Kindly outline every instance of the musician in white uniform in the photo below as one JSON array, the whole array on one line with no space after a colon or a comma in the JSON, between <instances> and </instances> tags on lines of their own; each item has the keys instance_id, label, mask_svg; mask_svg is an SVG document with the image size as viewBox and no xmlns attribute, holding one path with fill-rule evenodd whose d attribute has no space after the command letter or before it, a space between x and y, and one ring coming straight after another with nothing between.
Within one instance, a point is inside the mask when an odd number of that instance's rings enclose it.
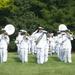
<instances>
[{"instance_id":1,"label":"musician in white uniform","mask_svg":"<svg viewBox=\"0 0 75 75\"><path fill-rule=\"evenodd\" d=\"M61 32L61 36L63 36L59 39L61 39L60 43L60 47L61 51L60 49L61 53L61 58L60 56L61 61L67 62L71 63L72 62L71 55L71 51L72 47L71 44L71 40L73 40L72 36L69 34L69 31L67 27L63 24L62 23L59 27L59 31Z\"/></svg>"},{"instance_id":2,"label":"musician in white uniform","mask_svg":"<svg viewBox=\"0 0 75 75\"><path fill-rule=\"evenodd\" d=\"M61 52L60 49L60 43L59 43L62 37L59 31L58 33L56 41L57 51L58 58L60 59L61 54L59 53Z\"/></svg>"},{"instance_id":3,"label":"musician in white uniform","mask_svg":"<svg viewBox=\"0 0 75 75\"><path fill-rule=\"evenodd\" d=\"M46 45L44 51L44 62L47 62L48 61L48 57L49 47L49 40L50 36L49 38L49 33L45 35L47 36L46 39L47 37L46 41Z\"/></svg>"},{"instance_id":4,"label":"musician in white uniform","mask_svg":"<svg viewBox=\"0 0 75 75\"><path fill-rule=\"evenodd\" d=\"M6 33L6 29L5 31L3 28L2 33L0 36L0 62L7 62L7 54L8 50L7 52L9 41L10 41L7 31Z\"/></svg>"},{"instance_id":5,"label":"musician in white uniform","mask_svg":"<svg viewBox=\"0 0 75 75\"><path fill-rule=\"evenodd\" d=\"M33 55L36 54L36 44L34 39L34 35L37 33L37 30L33 32L30 37L31 41L31 52Z\"/></svg>"},{"instance_id":6,"label":"musician in white uniform","mask_svg":"<svg viewBox=\"0 0 75 75\"><path fill-rule=\"evenodd\" d=\"M51 55L55 53L55 43L54 34L52 32L50 35L50 40L49 38L50 44L50 49Z\"/></svg>"},{"instance_id":7,"label":"musician in white uniform","mask_svg":"<svg viewBox=\"0 0 75 75\"><path fill-rule=\"evenodd\" d=\"M21 60L24 64L24 62L28 62L28 45L29 41L28 43L28 37L26 36L26 32L24 31L25 32L21 32L21 38L20 36L19 41L20 45L19 46L21 54Z\"/></svg>"},{"instance_id":8,"label":"musician in white uniform","mask_svg":"<svg viewBox=\"0 0 75 75\"><path fill-rule=\"evenodd\" d=\"M43 32L43 28L41 27L39 27L37 32L34 37L35 37L36 46L37 54L37 63L39 64L43 64L44 62L44 50L46 46L47 40L46 42L47 38L46 40L46 34Z\"/></svg>"},{"instance_id":9,"label":"musician in white uniform","mask_svg":"<svg viewBox=\"0 0 75 75\"><path fill-rule=\"evenodd\" d=\"M19 40L21 36L21 32L25 31L21 29L18 33L18 37L17 35L15 42L17 47L17 52L19 56L20 60L21 58L20 46L18 45L20 45Z\"/></svg>"}]
</instances>

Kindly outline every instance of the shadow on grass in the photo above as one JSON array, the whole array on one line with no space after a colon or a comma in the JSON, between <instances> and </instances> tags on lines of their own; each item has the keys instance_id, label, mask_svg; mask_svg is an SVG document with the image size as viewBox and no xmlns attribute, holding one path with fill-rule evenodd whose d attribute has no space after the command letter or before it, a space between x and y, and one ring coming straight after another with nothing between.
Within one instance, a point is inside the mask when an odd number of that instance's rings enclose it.
<instances>
[{"instance_id":1,"label":"shadow on grass","mask_svg":"<svg viewBox=\"0 0 75 75\"><path fill-rule=\"evenodd\" d=\"M29 55L28 61L29 59L29 63L37 63L37 59L35 55L31 55L30 57Z\"/></svg>"},{"instance_id":2,"label":"shadow on grass","mask_svg":"<svg viewBox=\"0 0 75 75\"><path fill-rule=\"evenodd\" d=\"M31 63L37 63L37 59L35 55L28 55L28 62ZM16 53L14 57L13 56L14 61L18 62L22 62L16 55Z\"/></svg>"},{"instance_id":3,"label":"shadow on grass","mask_svg":"<svg viewBox=\"0 0 75 75\"><path fill-rule=\"evenodd\" d=\"M17 62L21 62L21 60L17 57L13 57L13 59Z\"/></svg>"},{"instance_id":4,"label":"shadow on grass","mask_svg":"<svg viewBox=\"0 0 75 75\"><path fill-rule=\"evenodd\" d=\"M60 59L54 56L52 57L51 58L55 61L60 62Z\"/></svg>"}]
</instances>

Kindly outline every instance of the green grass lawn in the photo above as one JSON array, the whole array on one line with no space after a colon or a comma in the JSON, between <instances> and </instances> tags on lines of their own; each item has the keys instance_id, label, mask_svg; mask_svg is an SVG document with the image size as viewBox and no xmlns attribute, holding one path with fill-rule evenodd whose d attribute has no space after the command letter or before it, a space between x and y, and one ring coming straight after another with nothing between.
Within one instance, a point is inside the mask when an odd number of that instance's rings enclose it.
<instances>
[{"instance_id":1,"label":"green grass lawn","mask_svg":"<svg viewBox=\"0 0 75 75\"><path fill-rule=\"evenodd\" d=\"M75 75L75 55L73 52L72 57L72 61L74 62L70 63L66 63L59 61L59 58L58 60L57 55L54 55L50 56L49 54L49 61L48 62L41 65L39 64L37 64L36 59L36 55L31 55L30 53L29 58L29 62L27 63L22 63L18 58L18 57L17 53L13 52L15 53L12 52L10 53L8 53L8 61L5 63L0 63L0 75Z\"/></svg>"}]
</instances>

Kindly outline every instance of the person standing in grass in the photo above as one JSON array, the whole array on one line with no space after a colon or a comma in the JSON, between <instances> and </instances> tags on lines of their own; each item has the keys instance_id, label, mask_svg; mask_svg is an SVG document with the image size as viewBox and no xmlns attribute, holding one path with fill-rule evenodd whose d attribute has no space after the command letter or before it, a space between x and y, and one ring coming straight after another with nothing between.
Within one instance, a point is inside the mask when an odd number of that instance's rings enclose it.
<instances>
[{"instance_id":1,"label":"person standing in grass","mask_svg":"<svg viewBox=\"0 0 75 75\"><path fill-rule=\"evenodd\" d=\"M0 36L0 62L7 62L7 53L8 45L10 40L7 32L5 31L7 30L2 29L2 31L0 32L2 32Z\"/></svg>"},{"instance_id":2,"label":"person standing in grass","mask_svg":"<svg viewBox=\"0 0 75 75\"><path fill-rule=\"evenodd\" d=\"M55 42L54 33L50 33L50 39L49 37L50 45L50 49L51 55L55 53Z\"/></svg>"},{"instance_id":3,"label":"person standing in grass","mask_svg":"<svg viewBox=\"0 0 75 75\"><path fill-rule=\"evenodd\" d=\"M44 31L42 27L39 27L37 33L34 35L35 39L36 46L37 54L37 63L39 64L43 64L44 62L44 50L46 46L47 41L45 32L42 31Z\"/></svg>"},{"instance_id":4,"label":"person standing in grass","mask_svg":"<svg viewBox=\"0 0 75 75\"><path fill-rule=\"evenodd\" d=\"M21 35L22 30L21 29L18 33L18 37L17 35L15 42L17 47L17 53L19 53L19 39Z\"/></svg>"},{"instance_id":5,"label":"person standing in grass","mask_svg":"<svg viewBox=\"0 0 75 75\"><path fill-rule=\"evenodd\" d=\"M21 60L24 64L24 62L28 62L28 49L29 41L27 36L26 35L27 31L22 31L21 33L21 37L19 39L19 44L21 45L19 45L21 57Z\"/></svg>"},{"instance_id":6,"label":"person standing in grass","mask_svg":"<svg viewBox=\"0 0 75 75\"><path fill-rule=\"evenodd\" d=\"M44 51L44 62L47 62L48 61L48 57L49 47L49 43L50 33L47 32L46 37L47 38L46 41L46 45Z\"/></svg>"},{"instance_id":7,"label":"person standing in grass","mask_svg":"<svg viewBox=\"0 0 75 75\"><path fill-rule=\"evenodd\" d=\"M33 32L30 37L31 45L31 52L33 55L36 54L36 44L34 40L34 36L37 32L37 30Z\"/></svg>"},{"instance_id":8,"label":"person standing in grass","mask_svg":"<svg viewBox=\"0 0 75 75\"><path fill-rule=\"evenodd\" d=\"M60 44L60 52L61 50L60 54L61 52L60 60L66 62L72 63L71 55L71 51L72 47L71 44L71 40L73 40L72 35L69 34L69 29L63 24L62 23L59 27L59 30L61 34L61 39L60 37L61 41L59 42Z\"/></svg>"},{"instance_id":9,"label":"person standing in grass","mask_svg":"<svg viewBox=\"0 0 75 75\"><path fill-rule=\"evenodd\" d=\"M17 47L17 51L19 59L21 59L21 55L20 46L19 39L20 41L21 34L24 30L22 28L20 31L19 29L18 36L16 38L15 42Z\"/></svg>"}]
</instances>

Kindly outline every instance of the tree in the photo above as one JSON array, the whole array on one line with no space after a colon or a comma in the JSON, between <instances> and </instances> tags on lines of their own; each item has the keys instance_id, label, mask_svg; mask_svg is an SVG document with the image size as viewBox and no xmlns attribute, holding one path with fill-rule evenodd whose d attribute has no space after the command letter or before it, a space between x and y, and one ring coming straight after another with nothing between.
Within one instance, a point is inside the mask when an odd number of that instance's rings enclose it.
<instances>
[{"instance_id":1,"label":"tree","mask_svg":"<svg viewBox=\"0 0 75 75\"><path fill-rule=\"evenodd\" d=\"M6 17L8 17L9 16L13 6L14 2L14 0L0 0L0 21L1 29L3 25L4 27L7 23Z\"/></svg>"},{"instance_id":2,"label":"tree","mask_svg":"<svg viewBox=\"0 0 75 75\"><path fill-rule=\"evenodd\" d=\"M3 9L7 9L8 8L13 4L14 0L0 0L0 10Z\"/></svg>"},{"instance_id":3,"label":"tree","mask_svg":"<svg viewBox=\"0 0 75 75\"><path fill-rule=\"evenodd\" d=\"M30 34L37 29L38 26L40 26L44 27L47 31L51 32L55 32L55 34L58 30L59 25L62 23L63 23L74 33L75 33L74 28L75 30L75 9L74 11L75 7L74 8L75 4L75 1L73 0L0 0L1 5L0 6L0 26L1 24L0 28L2 28L3 24L4 26L9 23L10 23L14 25L16 30L16 31L13 36L10 36L12 39L10 46L10 49L13 49L13 46L16 45L12 42L14 41L16 36L17 36L17 32L21 29L23 29L28 30L26 31ZM3 4L4 3L6 4Z\"/></svg>"}]
</instances>

